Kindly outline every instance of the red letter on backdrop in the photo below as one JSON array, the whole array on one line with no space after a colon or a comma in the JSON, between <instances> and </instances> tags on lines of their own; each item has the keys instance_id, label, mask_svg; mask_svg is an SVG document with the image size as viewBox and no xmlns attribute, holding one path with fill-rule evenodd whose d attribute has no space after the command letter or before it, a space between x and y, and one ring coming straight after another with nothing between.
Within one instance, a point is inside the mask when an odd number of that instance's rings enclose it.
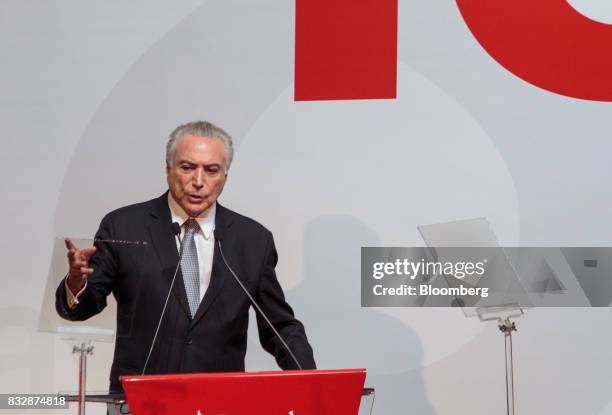
<instances>
[{"instance_id":1,"label":"red letter on backdrop","mask_svg":"<svg viewBox=\"0 0 612 415\"><path fill-rule=\"evenodd\" d=\"M397 50L397 0L296 0L295 78L295 101L396 98Z\"/></svg>"}]
</instances>

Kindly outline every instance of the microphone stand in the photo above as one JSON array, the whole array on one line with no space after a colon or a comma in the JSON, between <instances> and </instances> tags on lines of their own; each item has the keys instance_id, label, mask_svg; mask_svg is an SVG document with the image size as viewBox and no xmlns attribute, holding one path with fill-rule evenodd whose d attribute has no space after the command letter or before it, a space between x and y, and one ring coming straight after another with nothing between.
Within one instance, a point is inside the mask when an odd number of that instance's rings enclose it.
<instances>
[{"instance_id":1,"label":"microphone stand","mask_svg":"<svg viewBox=\"0 0 612 415\"><path fill-rule=\"evenodd\" d=\"M223 261L226 266L236 281L247 296L253 305L259 313L264 319L275 335L289 354L299 370L304 370L296 357L288 345L285 341L280 335L267 316L256 301L243 284L230 266L224 255L222 248L221 239L222 241L222 235L219 231L215 229L214 233L219 249L220 254Z\"/></svg>"},{"instance_id":2,"label":"microphone stand","mask_svg":"<svg viewBox=\"0 0 612 415\"><path fill-rule=\"evenodd\" d=\"M174 235L178 238L180 246L179 253L179 258L165 301L158 323L147 357L141 373L141 376L145 374L149 361L153 351L154 347L167 307L168 302L176 279L181 262L183 253L183 245L182 241L180 237L181 230L180 225L176 222L172 222L172 231Z\"/></svg>"}]
</instances>

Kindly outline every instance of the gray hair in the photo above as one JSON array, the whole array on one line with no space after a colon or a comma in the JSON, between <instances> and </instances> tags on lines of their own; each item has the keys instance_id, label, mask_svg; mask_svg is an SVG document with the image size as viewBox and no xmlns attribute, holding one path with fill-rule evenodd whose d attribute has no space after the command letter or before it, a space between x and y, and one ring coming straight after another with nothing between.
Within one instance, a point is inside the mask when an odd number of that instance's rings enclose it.
<instances>
[{"instance_id":1,"label":"gray hair","mask_svg":"<svg viewBox=\"0 0 612 415\"><path fill-rule=\"evenodd\" d=\"M166 162L170 165L174 154L177 141L183 135L188 134L201 137L216 138L221 140L224 144L226 155L226 170L229 170L233 157L233 142L231 136L228 134L221 128L208 121L194 121L179 126L170 134L169 139L166 145Z\"/></svg>"}]
</instances>

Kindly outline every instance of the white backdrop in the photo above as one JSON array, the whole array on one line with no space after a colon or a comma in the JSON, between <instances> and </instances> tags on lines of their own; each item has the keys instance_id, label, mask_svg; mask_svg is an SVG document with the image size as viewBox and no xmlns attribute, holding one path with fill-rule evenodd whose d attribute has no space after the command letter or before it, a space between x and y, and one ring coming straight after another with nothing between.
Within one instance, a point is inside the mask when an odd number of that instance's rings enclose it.
<instances>
[{"instance_id":1,"label":"white backdrop","mask_svg":"<svg viewBox=\"0 0 612 415\"><path fill-rule=\"evenodd\" d=\"M236 140L236 156L221 203L260 221L274 232L280 256L279 277L298 316L304 321L320 368L367 367L369 385L377 389L375 414L490 414L505 411L503 340L494 324L481 324L452 309L361 309L359 291L359 247L367 245L404 246L421 244L416 225L487 215L503 245L612 245L610 212L609 123L612 113L609 103L576 100L534 88L497 65L475 41L453 2L405 0L399 4L397 100L293 102L294 2L266 0L88 2L4 0L0 5L0 50L2 57L0 116L4 130L1 157L4 230L1 240L0 341L0 392L50 392L76 389L76 359L70 354L72 345L35 330L54 237L66 235L92 237L103 214L121 205L153 198L165 191L163 164L165 137L180 122L206 118L224 127ZM515 343L518 413L611 414L612 314L606 309L537 309L520 320ZM99 344L91 363L90 388L102 390L106 387L113 347ZM247 363L249 370L274 369L274 361L263 353L252 330ZM588 12L609 14L609 7Z\"/></svg>"}]
</instances>

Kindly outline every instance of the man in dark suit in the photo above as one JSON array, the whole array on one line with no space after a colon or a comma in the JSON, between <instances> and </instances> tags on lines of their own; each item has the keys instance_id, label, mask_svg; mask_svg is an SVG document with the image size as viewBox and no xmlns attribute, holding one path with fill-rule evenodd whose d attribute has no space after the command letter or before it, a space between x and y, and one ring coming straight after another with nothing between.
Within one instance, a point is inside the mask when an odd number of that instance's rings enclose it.
<instances>
[{"instance_id":1,"label":"man in dark suit","mask_svg":"<svg viewBox=\"0 0 612 415\"><path fill-rule=\"evenodd\" d=\"M216 202L224 186L233 155L232 141L225 131L207 122L200 121L179 126L171 135L166 148L166 169L169 192L150 201L121 208L105 216L96 235L95 247L79 250L67 239L69 272L56 291L56 308L61 317L71 320L84 320L100 312L106 305L106 298L111 292L117 300L117 336L110 378L111 392L121 391L119 375L140 374L146 366L146 373L212 372L243 371L247 342L248 312L251 303L222 260L220 246L228 263L292 351L299 366L258 312L257 319L260 341L265 350L274 355L282 369L315 369L315 362L303 326L294 316L275 275L277 256L272 234L260 224L225 208ZM174 222L179 224L183 255L178 275L171 285L179 259L178 229ZM146 245L120 243L115 241L143 241ZM158 329L159 319L165 307L164 316ZM156 331L158 336L151 347Z\"/></svg>"}]
</instances>

